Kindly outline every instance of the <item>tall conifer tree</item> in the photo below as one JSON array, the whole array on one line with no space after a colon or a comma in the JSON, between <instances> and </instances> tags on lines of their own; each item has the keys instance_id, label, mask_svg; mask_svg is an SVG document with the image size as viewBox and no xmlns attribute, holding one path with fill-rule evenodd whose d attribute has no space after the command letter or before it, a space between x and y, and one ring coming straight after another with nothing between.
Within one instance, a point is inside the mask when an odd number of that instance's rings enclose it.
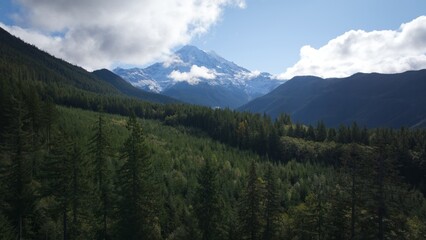
<instances>
[{"instance_id":1,"label":"tall conifer tree","mask_svg":"<svg viewBox=\"0 0 426 240\"><path fill-rule=\"evenodd\" d=\"M247 185L242 197L240 204L240 233L242 238L245 239L254 240L261 239L262 231L264 223L263 212L263 187L258 177L255 162L253 161L250 166L249 171L247 178Z\"/></svg>"},{"instance_id":2,"label":"tall conifer tree","mask_svg":"<svg viewBox=\"0 0 426 240\"><path fill-rule=\"evenodd\" d=\"M271 164L269 164L268 167L265 179L266 180L265 195L265 222L264 239L267 240L277 239L278 223L281 210L276 180L276 176L275 175Z\"/></svg>"},{"instance_id":3,"label":"tall conifer tree","mask_svg":"<svg viewBox=\"0 0 426 240\"><path fill-rule=\"evenodd\" d=\"M220 196L217 175L216 169L213 167L210 159L205 160L205 166L202 168L198 177L199 187L197 190L196 197L197 202L196 205L196 211L198 219L199 227L202 233L203 240L221 239L219 228L220 227L221 213L221 209Z\"/></svg>"},{"instance_id":4,"label":"tall conifer tree","mask_svg":"<svg viewBox=\"0 0 426 240\"><path fill-rule=\"evenodd\" d=\"M98 203L96 214L99 220L98 235L98 239L109 239L108 226L108 221L110 217L111 207L111 180L110 178L111 174L109 167L110 144L107 135L105 127L105 122L102 113L99 113L98 119L94 130L94 134L90 141L90 149L92 156L92 163L94 175L94 184L96 192L95 202Z\"/></svg>"},{"instance_id":5,"label":"tall conifer tree","mask_svg":"<svg viewBox=\"0 0 426 240\"><path fill-rule=\"evenodd\" d=\"M157 210L159 199L156 190L153 167L150 158L148 148L146 144L141 125L137 120L133 113L129 118L127 125L130 135L124 144L122 154L123 166L119 169L118 176L119 212L118 233L120 239L156 239L161 238L158 225Z\"/></svg>"}]
</instances>

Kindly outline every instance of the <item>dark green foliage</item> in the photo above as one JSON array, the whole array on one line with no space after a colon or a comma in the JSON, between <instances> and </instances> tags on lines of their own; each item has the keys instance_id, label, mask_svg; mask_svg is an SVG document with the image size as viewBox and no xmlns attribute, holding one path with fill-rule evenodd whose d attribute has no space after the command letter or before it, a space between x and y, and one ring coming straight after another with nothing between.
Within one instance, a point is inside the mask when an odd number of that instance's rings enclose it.
<instances>
[{"instance_id":1,"label":"dark green foliage","mask_svg":"<svg viewBox=\"0 0 426 240\"><path fill-rule=\"evenodd\" d=\"M52 197L52 202L49 207L48 214L54 219L60 220L62 224L61 233L63 239L79 239L84 236L82 226L84 223L83 208L87 207L85 200L88 195L87 177L83 170L88 167L87 163L79 146L75 143L71 141L65 133L61 133L60 135L54 138L54 142L44 164L43 174L43 179L45 182L43 192L44 197Z\"/></svg>"},{"instance_id":2,"label":"dark green foliage","mask_svg":"<svg viewBox=\"0 0 426 240\"><path fill-rule=\"evenodd\" d=\"M0 236L2 240L12 240L16 239L14 229L13 229L11 224L5 215L2 215L4 214L0 212Z\"/></svg>"},{"instance_id":3,"label":"dark green foliage","mask_svg":"<svg viewBox=\"0 0 426 240\"><path fill-rule=\"evenodd\" d=\"M236 112L228 109L213 109L197 106L152 104L122 95L120 91L79 68L69 65L18 41L6 34L0 32L0 71L0 228L1 238L52 239L236 239L348 239L425 239L426 206L425 201L426 185L425 181L426 131L402 129L398 130L381 129L372 131L354 124L336 129L328 129L319 121L315 127L292 123L288 115L283 115L274 120L265 115ZM56 104L106 112L102 114L57 106ZM126 122L124 116L112 115L108 112L132 117ZM274 162L273 167L269 166L268 159Z\"/></svg>"},{"instance_id":4,"label":"dark green foliage","mask_svg":"<svg viewBox=\"0 0 426 240\"><path fill-rule=\"evenodd\" d=\"M110 145L105 127L105 121L102 113L100 113L94 130L94 134L90 141L90 150L92 158L92 162L91 162L94 174L93 179L95 190L95 202L98 203L96 214L95 214L98 220L98 238L103 239L109 239L109 227L110 215L112 211L112 190L110 157L111 153Z\"/></svg>"},{"instance_id":5,"label":"dark green foliage","mask_svg":"<svg viewBox=\"0 0 426 240\"><path fill-rule=\"evenodd\" d=\"M265 113L274 118L283 113L290 114L294 122L301 122L305 124L313 124L322 119L327 126L337 127L341 124L350 125L354 121L371 128L384 127L398 128L402 126L411 127L424 127L426 97L424 93L426 89L426 69L393 74L386 74L372 73L368 74L358 73L345 78L336 78L324 79L312 76L297 76L274 89L269 93L250 102L238 109L242 111L250 111L254 113Z\"/></svg>"},{"instance_id":6,"label":"dark green foliage","mask_svg":"<svg viewBox=\"0 0 426 240\"><path fill-rule=\"evenodd\" d=\"M224 238L221 235L221 231L222 208L221 204L222 200L220 197L221 194L219 190L217 171L213 165L212 160L208 159L205 162L205 166L201 169L199 174L198 181L199 186L197 190L196 197L196 212L198 220L199 227L201 231L203 240L222 239Z\"/></svg>"},{"instance_id":7,"label":"dark green foliage","mask_svg":"<svg viewBox=\"0 0 426 240\"><path fill-rule=\"evenodd\" d=\"M268 219L273 219L272 231L276 236L288 238L297 237L303 239L315 238L330 239L344 239L350 237L351 213L351 170L348 156L354 156L352 163L358 163L361 159L365 166L356 171L358 184L357 192L355 229L358 237L369 238L378 234L377 209L377 184L374 163L368 157L373 148L362 146L352 148L348 145L340 146L332 142L317 142L284 137L280 147L292 145L299 153L301 164L291 160L286 165L279 163L270 168L252 153L245 152L228 147L206 138L204 133L193 129L165 126L155 121L142 121L145 134L132 136L133 129L140 133L141 125L139 120L129 120L129 129L126 129L126 120L122 117L102 115L104 133L108 133L110 158L114 158L125 142L121 161L112 161L106 174L114 178L114 172L120 169L116 182L110 185L117 190L112 199L117 198L118 202L111 201L112 206L117 210L118 215L110 215L108 234L118 239L133 237L125 234L133 231L127 219L137 219L142 222L144 211L127 211L145 205L145 199L140 199L140 205L132 207L130 181L124 181L130 173L130 151L132 145L142 151L136 151L143 160L136 163L147 163L153 176L163 176L163 181L148 178L146 182L154 183L155 189L144 191L141 196L146 196L152 190L157 212L150 214L151 223L146 231L159 238L180 239L200 239L203 235L198 207L202 204L197 188L203 178L208 179L209 174L201 173L205 160L215 155L217 163L212 165L218 177L216 186L221 210L218 219L217 236L223 239L237 239L241 236L251 237L251 229L242 234L245 225L243 221L246 211L235 212L235 209L247 209L248 185L255 183L257 190L254 199L260 199L253 222L257 224L253 235L258 239L268 239ZM91 200L94 191L85 194L88 184L94 189L96 184L89 184L95 175L91 167L83 167L80 171L81 194L69 187L68 196L79 196L69 199L66 214L68 238L94 239L99 232L102 215L98 213L100 200ZM396 185L390 189L388 184L385 202L387 214L384 215L385 235L408 239L412 236L421 236L423 229L419 223L424 219L426 210L417 210L425 208L423 195L419 197L412 193L403 192L408 199L400 202L399 194L388 195L392 192L398 193L407 187ZM67 131L62 130L60 135L57 130L52 130L53 140L65 133L79 135L78 142L87 149L99 129L99 114L72 109L59 108L59 126ZM41 210L36 213L41 226L34 228L37 236L45 236L47 232L50 238L60 238L63 234L63 211L60 204L65 194L44 192L40 202ZM310 165L310 161L328 162L331 157L338 161L345 171L340 174L335 174L335 170L317 165ZM75 151L74 145L69 140L67 146L68 160L79 159L71 156L86 156L85 151ZM44 165L47 169L52 160L52 155L57 155L58 141L54 140ZM41 184L45 190L60 182L51 180L45 175ZM256 178L250 168L250 162L257 160ZM130 144L131 138L142 139L143 144ZM408 213L403 213L395 207L398 202ZM64 174L50 179L64 179L70 174ZM157 197L161 191L165 197L164 201ZM62 169L53 171L53 165L49 172L66 171ZM275 195L279 201L269 201ZM378 142L376 137L372 137L372 143ZM210 186L207 179L202 185ZM396 235L387 230L393 228ZM265 176L264 181L257 176ZM273 194L275 187L278 194ZM133 216L137 212L141 216ZM293 159L289 154L286 158ZM67 177L72 184L72 178ZM87 156L97 155L93 153ZM148 234L140 232L136 234ZM386 136L391 138L392 134Z\"/></svg>"},{"instance_id":8,"label":"dark green foliage","mask_svg":"<svg viewBox=\"0 0 426 240\"><path fill-rule=\"evenodd\" d=\"M319 121L316 128L316 141L325 141L327 138L327 129L323 121Z\"/></svg>"},{"instance_id":9,"label":"dark green foliage","mask_svg":"<svg viewBox=\"0 0 426 240\"><path fill-rule=\"evenodd\" d=\"M264 224L264 217L262 216L263 210L263 190L264 192L263 184L258 177L255 162L252 162L250 166L249 171L247 178L247 185L244 190L242 198L240 202L240 232L242 239L248 239L253 240L262 239L262 232Z\"/></svg>"},{"instance_id":10,"label":"dark green foliage","mask_svg":"<svg viewBox=\"0 0 426 240\"><path fill-rule=\"evenodd\" d=\"M16 228L19 238L23 238L30 237L32 233L30 214L34 211L35 197L35 189L33 185L33 180L31 176L32 168L32 164L31 157L34 150L31 145L33 133L29 127L30 118L22 100L12 97L10 103L13 104L7 110L8 125L5 127L5 131L2 135L4 143L1 150L2 151L1 180L5 192L3 198L6 204L5 210L7 214Z\"/></svg>"},{"instance_id":11,"label":"dark green foliage","mask_svg":"<svg viewBox=\"0 0 426 240\"><path fill-rule=\"evenodd\" d=\"M131 115L127 123L127 128L130 132L130 135L124 144L121 157L123 164L118 172L118 194L120 195L119 208L118 235L120 239L156 239L160 238L157 214L158 210L158 197L156 190L154 175L148 149L143 134L142 129L135 116Z\"/></svg>"},{"instance_id":12,"label":"dark green foliage","mask_svg":"<svg viewBox=\"0 0 426 240\"><path fill-rule=\"evenodd\" d=\"M267 170L265 178L266 183L265 190L265 226L263 234L263 240L269 240L278 239L279 235L278 235L280 215L282 213L276 180L277 179L271 164L269 164Z\"/></svg>"},{"instance_id":13,"label":"dark green foliage","mask_svg":"<svg viewBox=\"0 0 426 240\"><path fill-rule=\"evenodd\" d=\"M27 44L0 28L0 45L1 49L0 60L0 69L5 80L10 82L9 77L16 81L21 81L25 84L29 84L34 87L33 91L40 91L58 101L68 101L72 99L75 105L76 101L86 106L90 105L89 93L94 93L106 96L113 95L119 97L131 96L142 100L163 103L173 103L178 101L171 98L157 94L145 92L134 87L127 83L111 72L105 73L101 71L94 74L90 73L79 67L70 64L62 60L55 58L31 45ZM70 91L81 95L76 99L77 96L69 96Z\"/></svg>"},{"instance_id":14,"label":"dark green foliage","mask_svg":"<svg viewBox=\"0 0 426 240\"><path fill-rule=\"evenodd\" d=\"M142 100L146 100L154 102L163 103L177 103L178 101L172 98L162 95L141 90L133 86L119 76L110 71L106 69L102 69L93 72L98 78L112 85L122 93L128 96L135 97Z\"/></svg>"},{"instance_id":15,"label":"dark green foliage","mask_svg":"<svg viewBox=\"0 0 426 240\"><path fill-rule=\"evenodd\" d=\"M44 128L43 127L45 138L45 143L47 151L51 150L50 149L53 125L57 122L59 115L58 110L57 112L56 105L49 99L47 99L44 103L42 109L42 121Z\"/></svg>"}]
</instances>

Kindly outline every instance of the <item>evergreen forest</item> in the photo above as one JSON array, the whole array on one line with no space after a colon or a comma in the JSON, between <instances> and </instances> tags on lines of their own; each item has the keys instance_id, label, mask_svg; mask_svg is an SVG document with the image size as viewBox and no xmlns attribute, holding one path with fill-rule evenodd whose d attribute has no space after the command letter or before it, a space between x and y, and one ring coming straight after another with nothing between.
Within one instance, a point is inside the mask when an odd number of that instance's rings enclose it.
<instances>
[{"instance_id":1,"label":"evergreen forest","mask_svg":"<svg viewBox=\"0 0 426 240\"><path fill-rule=\"evenodd\" d=\"M260 240L281 239L426 239L426 131L422 129L368 129L355 123L337 128L328 128L320 120L315 126L292 122L290 115L282 114L275 119L265 115L188 105L176 102L166 103L144 101L134 95L128 96L106 81L84 70L52 57L1 32L0 43L0 239L130 239L201 239L205 240L240 239Z\"/></svg>"}]
</instances>

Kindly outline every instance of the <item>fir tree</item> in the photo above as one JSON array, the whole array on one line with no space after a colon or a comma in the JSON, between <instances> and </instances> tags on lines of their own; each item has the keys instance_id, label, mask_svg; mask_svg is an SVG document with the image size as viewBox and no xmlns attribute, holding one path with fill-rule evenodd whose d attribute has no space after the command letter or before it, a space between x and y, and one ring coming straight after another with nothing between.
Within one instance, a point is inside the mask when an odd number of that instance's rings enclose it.
<instances>
[{"instance_id":1,"label":"fir tree","mask_svg":"<svg viewBox=\"0 0 426 240\"><path fill-rule=\"evenodd\" d=\"M265 179L266 180L265 195L265 227L263 236L263 239L268 240L277 239L277 234L279 226L279 219L281 212L281 207L280 205L278 191L277 187L276 178L271 164L268 164L268 167Z\"/></svg>"},{"instance_id":2,"label":"fir tree","mask_svg":"<svg viewBox=\"0 0 426 240\"><path fill-rule=\"evenodd\" d=\"M96 192L95 202L99 204L97 208L96 214L99 220L100 224L98 237L101 239L109 239L108 226L108 221L110 217L111 206L111 183L110 178L111 174L109 170L109 152L110 144L107 135L105 127L105 122L102 114L100 112L98 118L96 125L93 136L90 141L90 150L93 157L92 164L94 171L94 184Z\"/></svg>"},{"instance_id":3,"label":"fir tree","mask_svg":"<svg viewBox=\"0 0 426 240\"><path fill-rule=\"evenodd\" d=\"M318 141L322 142L326 140L327 136L327 130L323 121L319 121L317 124L316 131L316 141Z\"/></svg>"},{"instance_id":4,"label":"fir tree","mask_svg":"<svg viewBox=\"0 0 426 240\"><path fill-rule=\"evenodd\" d=\"M58 211L62 217L62 239L69 239L69 219L68 212L70 209L71 201L73 196L71 190L73 183L73 166L71 157L72 155L72 144L64 133L62 133L54 139L54 144L51 146L51 150L44 165L43 173L46 183L44 186L44 194L47 196L53 196L57 203L52 212L52 216Z\"/></svg>"},{"instance_id":5,"label":"fir tree","mask_svg":"<svg viewBox=\"0 0 426 240\"><path fill-rule=\"evenodd\" d=\"M205 162L205 166L202 168L198 177L199 187L197 190L196 197L197 202L196 205L196 212L197 214L199 227L202 233L202 240L222 239L219 229L220 225L221 215L221 204L216 169L212 165L211 160L207 159Z\"/></svg>"},{"instance_id":6,"label":"fir tree","mask_svg":"<svg viewBox=\"0 0 426 240\"><path fill-rule=\"evenodd\" d=\"M48 152L50 149L52 135L52 131L53 127L59 116L59 114L54 103L51 99L47 99L42 106L42 120L41 118L43 129L44 129L46 148Z\"/></svg>"},{"instance_id":7,"label":"fir tree","mask_svg":"<svg viewBox=\"0 0 426 240\"><path fill-rule=\"evenodd\" d=\"M70 239L79 239L83 237L83 225L87 216L87 209L83 209L89 205L87 200L89 193L89 189L88 176L84 170L88 167L88 163L80 146L79 146L74 142L71 150L70 161L71 161L70 166L71 181L70 188L71 195L70 200L71 223L70 232Z\"/></svg>"},{"instance_id":8,"label":"fir tree","mask_svg":"<svg viewBox=\"0 0 426 240\"><path fill-rule=\"evenodd\" d=\"M118 173L118 194L120 198L119 203L119 210L118 233L120 239L156 239L160 238L158 219L156 215L159 201L156 190L153 167L149 155L149 153L141 127L134 114L129 117L127 124L130 135L124 144L121 158L124 162Z\"/></svg>"},{"instance_id":9,"label":"fir tree","mask_svg":"<svg viewBox=\"0 0 426 240\"><path fill-rule=\"evenodd\" d=\"M12 105L8 108L6 114L9 119L9 123L3 136L4 140L4 144L2 147L3 159L0 173L2 182L6 188L5 197L8 207L6 210L10 218L18 233L18 239L29 237L31 231L30 226L27 222L30 222L29 216L32 211L35 204L35 190L32 186L31 169L31 160L33 148L31 147L32 134L28 129L29 120L27 111L22 100L12 97L11 100Z\"/></svg>"},{"instance_id":10,"label":"fir tree","mask_svg":"<svg viewBox=\"0 0 426 240\"><path fill-rule=\"evenodd\" d=\"M264 223L263 212L263 188L262 184L258 178L256 170L256 165L254 161L253 161L250 166L249 172L247 178L247 186L244 192L242 199L240 203L240 234L243 239L256 240L261 239L262 231Z\"/></svg>"}]
</instances>

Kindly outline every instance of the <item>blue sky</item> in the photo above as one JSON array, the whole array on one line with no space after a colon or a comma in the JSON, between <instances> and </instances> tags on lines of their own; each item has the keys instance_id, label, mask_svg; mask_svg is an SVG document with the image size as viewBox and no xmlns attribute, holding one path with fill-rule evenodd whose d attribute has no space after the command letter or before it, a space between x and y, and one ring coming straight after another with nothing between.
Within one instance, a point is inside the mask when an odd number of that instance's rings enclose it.
<instances>
[{"instance_id":1,"label":"blue sky","mask_svg":"<svg viewBox=\"0 0 426 240\"><path fill-rule=\"evenodd\" d=\"M410 0L406 1L396 0L303 0L286 1L282 0L247 0L247 9L226 9L222 18L212 29L209 33L193 40L193 44L203 49L213 49L220 55L252 70L256 69L277 74L294 64L299 58L300 48L305 45L310 45L317 48L323 46L330 40L350 30L356 30L360 29L368 31L377 30L393 30L398 29L400 25L426 13L426 0Z\"/></svg>"},{"instance_id":2,"label":"blue sky","mask_svg":"<svg viewBox=\"0 0 426 240\"><path fill-rule=\"evenodd\" d=\"M223 57L251 70L266 71L287 78L296 75L308 74L328 77L349 75L357 71L372 72L394 72L422 68L426 68L426 44L422 35L426 30L426 10L426 1L422 0L300 0L205 0L200 2L196 0L128 0L125 4L116 0L86 0L64 1L42 0L3 0L0 4L0 26L12 33L50 53L91 70L102 67L111 68L115 66L146 66L156 61L167 59L173 51L186 44L191 44L205 50L213 50ZM409 23L405 29L399 27L405 23ZM349 53L342 55L341 52L350 49ZM410 35L414 35L415 41L410 40ZM364 61L372 56L371 62ZM382 54L383 58L373 58ZM371 48L376 48L378 52L374 52ZM364 30L356 32L350 30Z\"/></svg>"}]
</instances>

